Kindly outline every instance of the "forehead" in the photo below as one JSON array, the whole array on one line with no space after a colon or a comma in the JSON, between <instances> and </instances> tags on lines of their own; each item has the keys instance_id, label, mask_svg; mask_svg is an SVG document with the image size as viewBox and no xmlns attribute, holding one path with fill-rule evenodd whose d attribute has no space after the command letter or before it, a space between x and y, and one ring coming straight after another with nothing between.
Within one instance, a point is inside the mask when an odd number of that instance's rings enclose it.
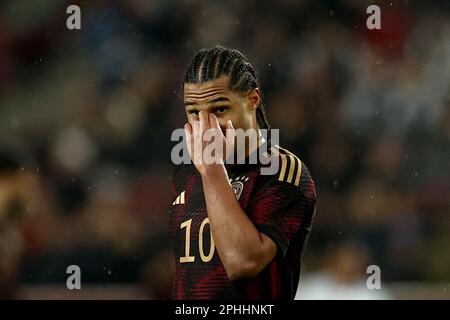
<instances>
[{"instance_id":1,"label":"forehead","mask_svg":"<svg viewBox=\"0 0 450 320\"><path fill-rule=\"evenodd\" d=\"M185 98L200 99L204 98L218 94L225 94L229 95L233 93L229 86L229 78L226 76L222 76L219 78L211 81L200 83L186 83L184 86L184 94Z\"/></svg>"}]
</instances>

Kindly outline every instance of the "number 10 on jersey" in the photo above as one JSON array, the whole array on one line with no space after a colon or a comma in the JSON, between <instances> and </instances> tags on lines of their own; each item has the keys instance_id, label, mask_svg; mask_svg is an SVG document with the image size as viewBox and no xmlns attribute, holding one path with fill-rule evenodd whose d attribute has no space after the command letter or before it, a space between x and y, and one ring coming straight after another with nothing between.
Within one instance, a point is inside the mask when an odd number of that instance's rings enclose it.
<instances>
[{"instance_id":1,"label":"number 10 on jersey","mask_svg":"<svg viewBox=\"0 0 450 320\"><path fill-rule=\"evenodd\" d=\"M204 251L203 238L204 231L206 224L209 224L209 218L205 218L202 222L199 229L199 236L198 249L200 257L203 262L207 262L211 261L215 251L215 247L214 240L210 232L210 244L209 253L206 255ZM185 255L180 258L180 263L194 262L196 257L190 254L190 242L191 230L192 218L180 224L180 229L186 229L185 234Z\"/></svg>"}]
</instances>

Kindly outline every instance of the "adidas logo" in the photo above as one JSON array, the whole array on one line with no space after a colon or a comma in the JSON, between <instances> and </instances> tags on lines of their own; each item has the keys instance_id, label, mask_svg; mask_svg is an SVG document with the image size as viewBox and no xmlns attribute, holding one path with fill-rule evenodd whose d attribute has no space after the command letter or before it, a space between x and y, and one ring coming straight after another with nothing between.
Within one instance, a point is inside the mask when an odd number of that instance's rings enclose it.
<instances>
[{"instance_id":1,"label":"adidas logo","mask_svg":"<svg viewBox=\"0 0 450 320\"><path fill-rule=\"evenodd\" d=\"M183 191L183 193L182 191L178 197L177 197L173 203L173 205L180 204L185 204L185 191Z\"/></svg>"}]
</instances>

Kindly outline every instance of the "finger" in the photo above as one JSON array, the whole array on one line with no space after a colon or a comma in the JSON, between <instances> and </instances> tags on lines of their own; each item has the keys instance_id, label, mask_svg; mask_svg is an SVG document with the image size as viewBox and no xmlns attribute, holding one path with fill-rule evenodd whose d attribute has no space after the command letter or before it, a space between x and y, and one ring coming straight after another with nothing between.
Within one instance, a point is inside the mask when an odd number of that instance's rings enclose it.
<instances>
[{"instance_id":1,"label":"finger","mask_svg":"<svg viewBox=\"0 0 450 320\"><path fill-rule=\"evenodd\" d=\"M217 118L214 114L210 113L209 116L209 121L212 129L213 128L221 130L221 128Z\"/></svg>"},{"instance_id":2,"label":"finger","mask_svg":"<svg viewBox=\"0 0 450 320\"><path fill-rule=\"evenodd\" d=\"M232 121L230 120L228 120L226 124L226 132L225 137L226 135L227 140L233 140L234 142L234 138L236 134L236 132L232 124Z\"/></svg>"},{"instance_id":3,"label":"finger","mask_svg":"<svg viewBox=\"0 0 450 320\"><path fill-rule=\"evenodd\" d=\"M200 120L198 121L193 121L192 126L193 127L192 134L192 149L191 160L192 158L194 164L199 163L199 160L201 157L202 152L203 134L201 130L201 122Z\"/></svg>"},{"instance_id":4,"label":"finger","mask_svg":"<svg viewBox=\"0 0 450 320\"><path fill-rule=\"evenodd\" d=\"M228 120L226 124L225 136L226 140L226 158L228 159L229 156L233 154L235 142L236 132L232 124L232 120Z\"/></svg>"},{"instance_id":5,"label":"finger","mask_svg":"<svg viewBox=\"0 0 450 320\"><path fill-rule=\"evenodd\" d=\"M217 151L215 154L217 161L225 161L226 159L226 144L227 144L225 136L223 131L222 130L218 120L216 116L212 113L210 113L209 116L209 121L211 126L211 130L214 130L219 136L214 139L214 143L216 143Z\"/></svg>"},{"instance_id":6,"label":"finger","mask_svg":"<svg viewBox=\"0 0 450 320\"><path fill-rule=\"evenodd\" d=\"M184 130L186 134L187 137L189 134L189 140L192 136L192 127L190 123L189 122L184 125Z\"/></svg>"},{"instance_id":7,"label":"finger","mask_svg":"<svg viewBox=\"0 0 450 320\"><path fill-rule=\"evenodd\" d=\"M191 119L194 121L199 121L199 116L194 114L191 116Z\"/></svg>"},{"instance_id":8,"label":"finger","mask_svg":"<svg viewBox=\"0 0 450 320\"><path fill-rule=\"evenodd\" d=\"M191 124L187 123L184 126L184 130L186 138L186 142L189 154L191 157L192 159L192 140L193 130Z\"/></svg>"},{"instance_id":9,"label":"finger","mask_svg":"<svg viewBox=\"0 0 450 320\"><path fill-rule=\"evenodd\" d=\"M203 135L204 131L210 128L208 113L204 111L200 111L199 113L200 123L200 130Z\"/></svg>"},{"instance_id":10,"label":"finger","mask_svg":"<svg viewBox=\"0 0 450 320\"><path fill-rule=\"evenodd\" d=\"M193 120L192 123L192 133L194 137L195 135L199 129L200 125L200 121L198 117L197 116L197 120Z\"/></svg>"},{"instance_id":11,"label":"finger","mask_svg":"<svg viewBox=\"0 0 450 320\"><path fill-rule=\"evenodd\" d=\"M198 134L199 134L200 130L200 121L194 120L191 123L191 127L192 129L191 134L192 144L194 144L196 142Z\"/></svg>"},{"instance_id":12,"label":"finger","mask_svg":"<svg viewBox=\"0 0 450 320\"><path fill-rule=\"evenodd\" d=\"M191 130L193 141L200 123L200 120L198 114L197 115L193 115L192 114L190 124L191 124L192 132Z\"/></svg>"}]
</instances>

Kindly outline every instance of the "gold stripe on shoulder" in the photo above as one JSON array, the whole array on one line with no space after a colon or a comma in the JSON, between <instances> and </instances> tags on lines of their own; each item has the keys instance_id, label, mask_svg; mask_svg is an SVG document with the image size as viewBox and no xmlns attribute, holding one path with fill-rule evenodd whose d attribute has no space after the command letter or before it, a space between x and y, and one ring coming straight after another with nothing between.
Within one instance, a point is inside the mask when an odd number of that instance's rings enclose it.
<instances>
[{"instance_id":1,"label":"gold stripe on shoulder","mask_svg":"<svg viewBox=\"0 0 450 320\"><path fill-rule=\"evenodd\" d=\"M297 172L296 177L294 184L297 186L299 186L300 182L300 180L302 169L302 162L298 159L297 158L299 165Z\"/></svg>"},{"instance_id":2,"label":"gold stripe on shoulder","mask_svg":"<svg viewBox=\"0 0 450 320\"><path fill-rule=\"evenodd\" d=\"M288 150L283 148L278 145L275 145L276 149L280 151L289 156L291 160L291 166L290 168L287 182L292 183L293 174L295 170L295 162L297 162L297 171L294 182L294 185L299 186L302 168L302 163L300 159L294 154Z\"/></svg>"},{"instance_id":3,"label":"gold stripe on shoulder","mask_svg":"<svg viewBox=\"0 0 450 320\"><path fill-rule=\"evenodd\" d=\"M288 155L290 159L290 164L289 173L287 178L287 182L290 183L292 183L293 176L295 168L295 160L293 155L289 154Z\"/></svg>"},{"instance_id":4,"label":"gold stripe on shoulder","mask_svg":"<svg viewBox=\"0 0 450 320\"><path fill-rule=\"evenodd\" d=\"M281 164L281 169L279 177L279 181L284 181L285 171L286 173L287 161L288 161L286 155L282 154L280 154L281 160L282 166Z\"/></svg>"}]
</instances>

